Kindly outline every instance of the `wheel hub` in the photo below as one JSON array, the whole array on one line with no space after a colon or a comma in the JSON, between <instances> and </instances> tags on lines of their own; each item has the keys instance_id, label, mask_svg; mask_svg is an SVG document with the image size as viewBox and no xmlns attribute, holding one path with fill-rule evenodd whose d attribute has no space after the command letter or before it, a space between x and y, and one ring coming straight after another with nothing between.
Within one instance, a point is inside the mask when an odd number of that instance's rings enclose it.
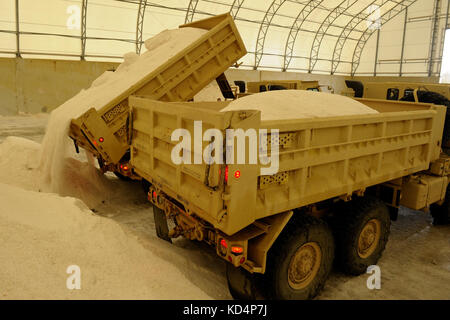
<instances>
[{"instance_id":1,"label":"wheel hub","mask_svg":"<svg viewBox=\"0 0 450 320\"><path fill-rule=\"evenodd\" d=\"M381 231L381 225L380 221L376 219L371 219L373 220L368 221L361 231L358 241L358 255L363 259L368 257L374 252L378 245L380 239Z\"/></svg>"},{"instance_id":2,"label":"wheel hub","mask_svg":"<svg viewBox=\"0 0 450 320\"><path fill-rule=\"evenodd\" d=\"M319 269L321 261L321 250L318 244L314 242L308 242L303 245L299 248L291 259L289 266L288 273L288 282L291 288L296 290L304 288L309 285L316 275Z\"/></svg>"}]
</instances>

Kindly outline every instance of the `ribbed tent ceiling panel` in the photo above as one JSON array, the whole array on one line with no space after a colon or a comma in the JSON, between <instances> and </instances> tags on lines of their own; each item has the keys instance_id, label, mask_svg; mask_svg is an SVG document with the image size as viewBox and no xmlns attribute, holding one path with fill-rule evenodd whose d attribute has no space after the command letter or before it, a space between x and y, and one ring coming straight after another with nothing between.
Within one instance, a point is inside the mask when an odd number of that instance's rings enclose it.
<instances>
[{"instance_id":1,"label":"ribbed tent ceiling panel","mask_svg":"<svg viewBox=\"0 0 450 320\"><path fill-rule=\"evenodd\" d=\"M402 56L406 67L410 59L422 59L426 65L429 56L441 52L445 15L448 10L448 1L442 0L152 0L1 0L0 5L0 51L2 56L22 55L27 57L118 60L129 51L142 52L144 40L166 29L175 28L181 24L228 12L233 15L249 53L242 61L242 68L247 68L339 74L353 74L374 72L377 68L381 73L388 73L396 68L384 60L395 60L399 65ZM410 65L411 72L425 72L423 63L422 68ZM438 32L431 43L433 26ZM405 8L408 8L408 20L405 19ZM71 22L76 27L68 27Z\"/></svg>"}]
</instances>

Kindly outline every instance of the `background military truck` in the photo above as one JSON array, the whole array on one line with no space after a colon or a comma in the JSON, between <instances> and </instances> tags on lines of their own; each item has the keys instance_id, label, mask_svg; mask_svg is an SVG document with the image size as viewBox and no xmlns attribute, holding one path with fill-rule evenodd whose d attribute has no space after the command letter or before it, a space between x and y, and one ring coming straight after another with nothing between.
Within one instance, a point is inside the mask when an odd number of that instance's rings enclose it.
<instances>
[{"instance_id":1,"label":"background military truck","mask_svg":"<svg viewBox=\"0 0 450 320\"><path fill-rule=\"evenodd\" d=\"M289 80L266 80L268 81L250 82L246 83L245 81L237 81L233 82L239 87L239 92L237 96L240 97L252 94L269 91L282 90L306 90L310 91L323 92L322 88L324 87L328 90L332 90L332 87L320 85L318 81Z\"/></svg>"},{"instance_id":2,"label":"background military truck","mask_svg":"<svg viewBox=\"0 0 450 320\"><path fill-rule=\"evenodd\" d=\"M233 19L230 14L224 14L180 26L180 28L196 28L208 30L204 35L149 74L139 80L126 90L122 92L108 92L110 100L105 106L98 110L92 108L76 119L72 119L69 136L73 139L76 148L81 147L95 156L98 160L103 171L113 171L120 177L133 177L129 159L130 159L128 137L129 112L128 97L132 94L141 94L162 101L189 101L212 81L216 80L225 98L234 98L224 72L246 54L246 50Z\"/></svg>"},{"instance_id":3,"label":"background military truck","mask_svg":"<svg viewBox=\"0 0 450 320\"><path fill-rule=\"evenodd\" d=\"M348 88L353 90L353 96L357 98L379 99L394 100L394 101L401 100L404 96L413 95L414 90L433 92L437 93L449 99L450 99L450 84L423 83L403 82L367 82L363 83L359 81L346 80L346 84Z\"/></svg>"},{"instance_id":4,"label":"background military truck","mask_svg":"<svg viewBox=\"0 0 450 320\"><path fill-rule=\"evenodd\" d=\"M155 223L158 236L167 240L181 236L208 243L227 264L228 286L233 297L243 299L257 297L261 291L265 297L280 299L309 299L317 295L323 287L335 260L343 272L355 275L365 273L368 266L377 264L388 240L391 220L395 220L400 205L416 210L439 212L442 219L448 219L450 195L447 191L450 159L440 152L446 109L442 106L381 100L362 99L357 100L376 110L380 114L345 116L328 118L261 121L261 112L256 110L219 112L231 102L201 103L167 103L133 95L130 100L132 118L131 124L131 163L136 173L147 182L148 198L154 206ZM224 164L173 164L170 154L176 143L171 140L171 132L180 128L187 130L193 137L198 133L193 121L203 121L202 136L208 129L216 128L225 134L226 129L280 129L279 137L268 135L269 154L275 140L279 145L279 173L272 175L260 175L260 165ZM201 151L210 143L203 142Z\"/></svg>"}]
</instances>

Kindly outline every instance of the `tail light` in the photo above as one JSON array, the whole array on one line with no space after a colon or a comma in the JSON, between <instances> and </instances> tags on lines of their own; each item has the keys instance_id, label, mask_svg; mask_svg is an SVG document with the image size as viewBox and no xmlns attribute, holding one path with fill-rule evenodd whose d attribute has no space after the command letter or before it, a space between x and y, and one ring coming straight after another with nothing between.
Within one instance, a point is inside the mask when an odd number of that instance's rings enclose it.
<instances>
[{"instance_id":1,"label":"tail light","mask_svg":"<svg viewBox=\"0 0 450 320\"><path fill-rule=\"evenodd\" d=\"M225 239L223 239L223 238L219 240L218 252L219 252L221 256L225 257L227 255L228 249L228 245Z\"/></svg>"},{"instance_id":2,"label":"tail light","mask_svg":"<svg viewBox=\"0 0 450 320\"><path fill-rule=\"evenodd\" d=\"M232 246L231 248L231 252L234 254L238 255L243 253L244 252L243 247L239 246Z\"/></svg>"},{"instance_id":3,"label":"tail light","mask_svg":"<svg viewBox=\"0 0 450 320\"><path fill-rule=\"evenodd\" d=\"M225 183L228 184L229 171L229 167L227 165L225 168Z\"/></svg>"},{"instance_id":4,"label":"tail light","mask_svg":"<svg viewBox=\"0 0 450 320\"><path fill-rule=\"evenodd\" d=\"M225 239L221 239L220 244L223 248L227 249L228 247L228 245Z\"/></svg>"}]
</instances>

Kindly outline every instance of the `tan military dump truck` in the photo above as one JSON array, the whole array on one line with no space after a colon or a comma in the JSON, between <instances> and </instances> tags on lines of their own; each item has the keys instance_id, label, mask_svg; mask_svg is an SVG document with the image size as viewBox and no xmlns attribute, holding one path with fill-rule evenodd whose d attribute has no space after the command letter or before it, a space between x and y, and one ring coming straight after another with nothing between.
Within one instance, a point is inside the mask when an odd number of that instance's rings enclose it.
<instances>
[{"instance_id":1,"label":"tan military dump truck","mask_svg":"<svg viewBox=\"0 0 450 320\"><path fill-rule=\"evenodd\" d=\"M148 198L154 206L155 223L158 236L167 240L181 236L188 239L206 242L227 264L228 284L233 297L241 299L255 298L260 296L278 299L309 299L317 295L323 287L335 260L344 272L355 275L365 273L369 265L376 265L388 240L391 219L395 220L400 205L416 210L431 210L434 215L448 220L450 195L447 191L450 162L450 158L440 152L446 110L444 106L365 99L357 100L378 111L378 114L333 117L328 118L261 121L261 111L251 110L220 112L231 102L201 103L171 103L156 101L146 97L132 96L130 100L132 119L130 124L131 162L135 172L147 182ZM196 164L175 164L171 155L176 144L171 138L172 133L180 128L193 137L206 134L209 129L216 129L226 135L227 130L267 129L269 134L259 136L258 145L266 144L268 153L279 157L279 170L276 174L261 175L262 164L220 164L220 162ZM196 147L194 137L188 145L196 157L206 151L210 142L201 141ZM225 150L230 146L217 138L216 150ZM270 133L275 129L280 130L278 135ZM251 154L247 143L246 155ZM230 149L237 151L237 143Z\"/></svg>"},{"instance_id":2,"label":"tan military dump truck","mask_svg":"<svg viewBox=\"0 0 450 320\"><path fill-rule=\"evenodd\" d=\"M236 81L234 82L238 89L235 95L238 98L244 97L250 95L257 93L269 91L282 90L303 90L319 92L325 91L327 92L334 93L333 87L326 85L320 85L318 81L289 80L266 80L268 81L250 82L246 83L245 81Z\"/></svg>"},{"instance_id":3,"label":"tan military dump truck","mask_svg":"<svg viewBox=\"0 0 450 320\"><path fill-rule=\"evenodd\" d=\"M289 80L275 80L271 81L249 82L247 84L247 93L256 93L268 91L279 90L301 90L318 91L316 92L322 91L318 81L311 81Z\"/></svg>"},{"instance_id":4,"label":"tan military dump truck","mask_svg":"<svg viewBox=\"0 0 450 320\"><path fill-rule=\"evenodd\" d=\"M233 19L230 14L224 14L180 26L180 28L195 28L204 29L209 31L173 57L122 92L116 92L112 89L108 94L108 103L98 110L92 108L84 114L77 118L72 120L69 135L73 140L76 148L81 147L98 158L102 170L115 172L119 177L134 177L129 162L129 114L128 97L132 94L139 94L148 96L155 100L166 101L189 101L212 81L217 80L218 84L226 98L231 98L231 89L223 73L247 53Z\"/></svg>"},{"instance_id":5,"label":"tan military dump truck","mask_svg":"<svg viewBox=\"0 0 450 320\"><path fill-rule=\"evenodd\" d=\"M353 92L352 96L359 98L380 99L392 100L396 101L401 99L409 94L414 93L414 90L430 91L438 93L450 100L450 84L423 83L405 82L367 82L363 83L359 81L346 80L347 87Z\"/></svg>"}]
</instances>

